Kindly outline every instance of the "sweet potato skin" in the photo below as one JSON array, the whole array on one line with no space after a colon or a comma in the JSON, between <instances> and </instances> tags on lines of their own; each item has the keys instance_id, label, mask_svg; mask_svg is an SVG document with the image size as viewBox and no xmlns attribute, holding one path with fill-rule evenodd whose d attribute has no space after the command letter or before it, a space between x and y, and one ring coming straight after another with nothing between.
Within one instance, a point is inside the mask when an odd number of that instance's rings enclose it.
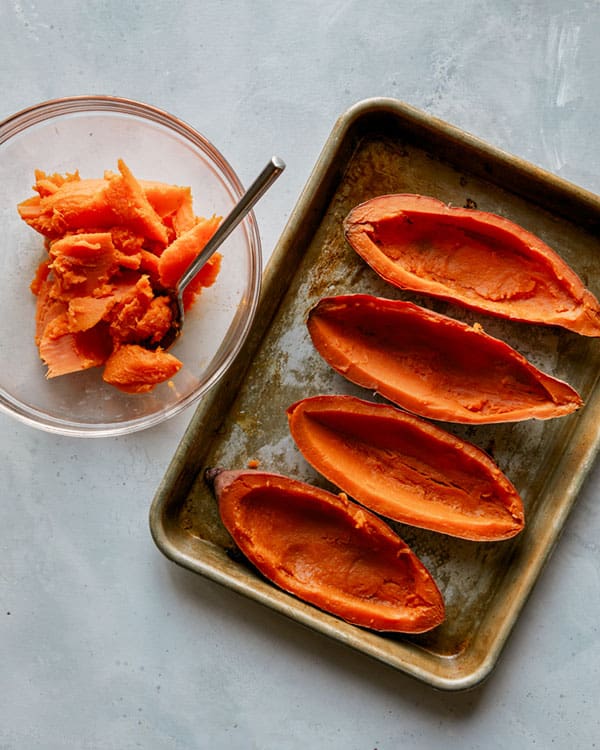
<instances>
[{"instance_id":1,"label":"sweet potato skin","mask_svg":"<svg viewBox=\"0 0 600 750\"><path fill-rule=\"evenodd\" d=\"M432 577L410 548L378 517L342 496L338 496L294 479L271 473L252 470L218 472L213 482L223 523L240 549L259 571L279 587L319 608L358 626L381 631L415 633L428 631L440 624L445 616L443 599Z\"/></svg>"},{"instance_id":2,"label":"sweet potato skin","mask_svg":"<svg viewBox=\"0 0 600 750\"><path fill-rule=\"evenodd\" d=\"M320 473L354 499L371 510L396 521L452 536L475 541L497 541L512 538L524 529L524 508L517 490L494 462L480 449L434 425L389 405L369 402L352 396L322 395L303 399L290 406L287 411L291 435L305 459Z\"/></svg>"},{"instance_id":3,"label":"sweet potato skin","mask_svg":"<svg viewBox=\"0 0 600 750\"><path fill-rule=\"evenodd\" d=\"M567 384L540 371L506 343L486 334L480 326L471 326L408 302L360 294L322 298L310 311L307 324L315 348L335 370L354 383L377 392L399 406L421 416L444 421L472 424L494 423L558 417L571 413L583 404L580 395Z\"/></svg>"},{"instance_id":4,"label":"sweet potato skin","mask_svg":"<svg viewBox=\"0 0 600 750\"><path fill-rule=\"evenodd\" d=\"M377 273L394 286L443 298L479 311L519 321L560 326L586 336L600 336L600 303L559 255L538 237L506 218L475 209L451 207L434 198L418 195L398 194L378 196L354 208L344 220L344 233L349 244Z\"/></svg>"}]
</instances>

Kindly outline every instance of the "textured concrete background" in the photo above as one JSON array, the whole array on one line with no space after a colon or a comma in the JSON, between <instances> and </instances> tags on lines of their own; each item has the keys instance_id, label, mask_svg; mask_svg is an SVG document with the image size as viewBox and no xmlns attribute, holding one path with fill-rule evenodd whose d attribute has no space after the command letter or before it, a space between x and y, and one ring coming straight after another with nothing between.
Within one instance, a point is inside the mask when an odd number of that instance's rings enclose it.
<instances>
[{"instance_id":1,"label":"textured concrete background","mask_svg":"<svg viewBox=\"0 0 600 750\"><path fill-rule=\"evenodd\" d=\"M600 676L600 582L598 563L600 471L594 468L555 551L513 633L494 674L483 686L465 694L443 694L344 648L167 562L152 544L147 525L148 506L191 415L189 411L167 424L138 435L99 442L52 437L0 415L1 484L0 495L0 749L7 750L57 749L327 748L345 750L437 748L592 748L600 745L597 707ZM600 96L600 3L595 0L353 1L107 2L0 0L0 119L43 99L94 92L135 98L167 110L198 128L224 153L245 183L273 152L287 160L287 172L256 208L266 258L270 254L337 116L356 101L373 96L394 96L595 192L600 192L599 146Z\"/></svg>"}]
</instances>

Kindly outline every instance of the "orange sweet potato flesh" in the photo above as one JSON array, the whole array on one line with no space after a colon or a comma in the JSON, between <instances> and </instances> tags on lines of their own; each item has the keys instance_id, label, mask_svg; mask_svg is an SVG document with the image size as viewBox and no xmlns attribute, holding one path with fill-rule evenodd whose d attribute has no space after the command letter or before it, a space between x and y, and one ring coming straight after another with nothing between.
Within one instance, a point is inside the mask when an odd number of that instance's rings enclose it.
<instances>
[{"instance_id":1,"label":"orange sweet potato flesh","mask_svg":"<svg viewBox=\"0 0 600 750\"><path fill-rule=\"evenodd\" d=\"M344 231L349 244L379 275L395 286L449 300L476 310L519 321L557 325L586 336L600 336L600 303L558 254L538 237L506 218L475 209L451 207L434 198L419 195L399 194L378 196L354 208L345 219Z\"/></svg>"},{"instance_id":2,"label":"orange sweet potato flesh","mask_svg":"<svg viewBox=\"0 0 600 750\"><path fill-rule=\"evenodd\" d=\"M39 194L19 204L18 208L21 218L37 231L49 238L56 238L66 233L92 229L97 230L124 226L147 239L166 245L168 240L167 228L162 220L166 211L176 212L183 203L189 200L189 188L165 185L151 181L138 181L123 160L118 160L119 172L99 179L71 179L63 181L57 189L50 193L40 188L40 181L44 184L46 177L39 171L35 188Z\"/></svg>"},{"instance_id":3,"label":"orange sweet potato flesh","mask_svg":"<svg viewBox=\"0 0 600 750\"><path fill-rule=\"evenodd\" d=\"M415 633L431 630L443 621L445 613L442 597L432 577L414 553L381 518L345 498L291 478L254 470L220 472L214 482L221 518L239 548L264 576L281 588L303 600L350 623L373 630Z\"/></svg>"},{"instance_id":4,"label":"orange sweet potato flesh","mask_svg":"<svg viewBox=\"0 0 600 750\"><path fill-rule=\"evenodd\" d=\"M105 362L103 377L104 381L127 393L142 393L150 391L155 385L171 378L178 372L182 364L176 357L161 349L149 350L139 345L133 344L126 344L113 351Z\"/></svg>"},{"instance_id":5,"label":"orange sweet potato flesh","mask_svg":"<svg viewBox=\"0 0 600 750\"><path fill-rule=\"evenodd\" d=\"M220 222L218 216L207 219L198 220L196 224L178 236L160 256L158 264L158 271L161 284L167 288L173 288L192 262L198 253L198 247L204 247L215 232ZM207 263L186 289L184 293L184 308L188 309L202 285L207 286L205 279L210 278L211 274L219 270L221 257L217 254L212 256Z\"/></svg>"},{"instance_id":6,"label":"orange sweet potato flesh","mask_svg":"<svg viewBox=\"0 0 600 750\"><path fill-rule=\"evenodd\" d=\"M471 326L405 301L357 294L324 298L310 311L307 324L315 348L334 369L352 382L376 392L405 409L421 416L443 421L472 424L495 423L559 417L571 413L582 405L581 397L571 386L542 372L506 343L486 334L479 325Z\"/></svg>"},{"instance_id":7,"label":"orange sweet potato flesh","mask_svg":"<svg viewBox=\"0 0 600 750\"><path fill-rule=\"evenodd\" d=\"M174 289L181 275L218 227L220 217L205 218L194 215L191 188L136 178L123 160L118 160L118 173L106 172L103 178L81 179L78 172L62 175L36 170L35 195L19 204L18 211L25 222L45 237L47 256L40 264L30 288L37 297L35 339L50 378L96 367L104 367L104 380L127 393L144 393L172 377L181 367L181 362L157 347L171 325L173 312L164 290ZM215 254L186 290L185 305L189 309L202 289L214 283L220 268L221 255Z\"/></svg>"},{"instance_id":8,"label":"orange sweet potato flesh","mask_svg":"<svg viewBox=\"0 0 600 750\"><path fill-rule=\"evenodd\" d=\"M325 395L306 398L290 406L287 411L292 437L306 460L320 473L355 500L372 510L393 520L452 536L475 541L497 541L513 537L525 527L523 505L516 489L493 461L477 447L452 435L439 427L389 405L369 402L351 396Z\"/></svg>"}]
</instances>

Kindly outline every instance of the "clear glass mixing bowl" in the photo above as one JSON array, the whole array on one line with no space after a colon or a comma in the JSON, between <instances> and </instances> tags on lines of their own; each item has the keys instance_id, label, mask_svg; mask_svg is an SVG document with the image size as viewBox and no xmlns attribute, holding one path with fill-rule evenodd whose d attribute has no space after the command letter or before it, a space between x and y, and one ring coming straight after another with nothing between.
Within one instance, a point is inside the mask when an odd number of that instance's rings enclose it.
<instances>
[{"instance_id":1,"label":"clear glass mixing bowl","mask_svg":"<svg viewBox=\"0 0 600 750\"><path fill-rule=\"evenodd\" d=\"M261 246L254 215L250 214L221 247L222 265L216 284L204 290L185 319L184 332L170 351L184 363L170 384L165 382L146 394L126 394L103 382L99 368L48 379L34 340L36 298L28 288L38 265L44 255L43 238L20 219L16 204L33 195L34 169L62 173L79 171L81 178L101 177L106 169L115 171L118 157L124 160L137 178L191 186L196 214L226 216L243 192L240 181L222 154L202 135L170 114L142 103L114 97L84 96L48 101L21 111L0 124L0 217L4 242L0 255L0 408L26 423L51 432L79 436L109 436L137 431L163 422L202 397L224 374L241 348L251 325L259 297L262 267Z\"/></svg>"}]
</instances>

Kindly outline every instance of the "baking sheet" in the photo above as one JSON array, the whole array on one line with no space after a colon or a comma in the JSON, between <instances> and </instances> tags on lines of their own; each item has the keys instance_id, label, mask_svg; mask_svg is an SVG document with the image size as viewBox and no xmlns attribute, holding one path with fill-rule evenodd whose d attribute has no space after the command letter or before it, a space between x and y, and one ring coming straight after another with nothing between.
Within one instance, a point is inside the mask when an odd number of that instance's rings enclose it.
<instances>
[{"instance_id":1,"label":"baking sheet","mask_svg":"<svg viewBox=\"0 0 600 750\"><path fill-rule=\"evenodd\" d=\"M381 661L441 689L456 690L472 687L488 676L559 534L600 444L599 341L555 328L504 321L394 288L384 282L349 248L342 235L342 220L353 206L375 195L398 192L421 193L455 205L467 205L507 216L536 234L558 251L597 296L600 291L600 255L598 251L600 199L396 100L374 99L360 102L338 119L265 272L260 305L250 336L226 379L199 405L154 498L150 513L150 527L156 544L168 558ZM391 522L429 569L446 599L446 622L430 633L416 636L381 635L352 626L295 599L264 580L240 557L219 518L216 505L202 478L207 466L244 468L251 459L260 462L261 470L274 470L333 490L301 457L289 434L285 409L297 399L322 393L346 393L373 400L381 399L349 383L330 369L313 349L305 325L307 311L324 295L358 292L411 300L469 323L477 321L491 334L505 340L543 370L570 383L584 397L585 408L563 419L485 426L441 425L489 452L521 493L526 513L526 530L513 540L494 543L469 542Z\"/></svg>"}]
</instances>

